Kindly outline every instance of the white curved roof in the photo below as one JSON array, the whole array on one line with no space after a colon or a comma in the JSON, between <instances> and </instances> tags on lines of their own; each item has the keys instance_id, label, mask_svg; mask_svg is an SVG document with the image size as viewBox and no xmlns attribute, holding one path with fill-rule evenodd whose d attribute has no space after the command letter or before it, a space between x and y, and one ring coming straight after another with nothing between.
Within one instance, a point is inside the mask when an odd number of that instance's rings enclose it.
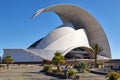
<instances>
[{"instance_id":1,"label":"white curved roof","mask_svg":"<svg viewBox=\"0 0 120 80\"><path fill-rule=\"evenodd\" d=\"M54 30L49 34L38 44L36 48L39 49L53 50L57 50L55 51L60 50L64 50L65 52L65 50L74 46L78 47L83 46L89 47L89 43L85 32L84 29L75 30L74 28L67 26L67 24L62 26L61 27Z\"/></svg>"},{"instance_id":2,"label":"white curved roof","mask_svg":"<svg viewBox=\"0 0 120 80\"><path fill-rule=\"evenodd\" d=\"M68 4L59 4L61 5L56 5L43 9L38 10L33 16L34 17L44 12L50 11L54 12L60 17L64 24L70 23L75 27L73 28L77 30L83 28L86 30L86 31L88 39L90 45L92 45L96 43L100 45L104 50L100 54L106 57L111 58L111 54L109 44L106 36L102 28L95 18L93 16L83 9L77 6Z\"/></svg>"},{"instance_id":3,"label":"white curved roof","mask_svg":"<svg viewBox=\"0 0 120 80\"><path fill-rule=\"evenodd\" d=\"M54 53L57 51L61 52L63 56L64 55L65 55L70 51L76 48L86 46L84 47L90 48L86 33L84 29L80 29L76 30L73 28L69 26L67 26L67 23L66 25L62 25L62 26L54 30L49 34L37 45L35 49L30 49L26 50L34 54L43 58L44 59L50 60L54 57ZM66 30L67 32L67 33L65 32Z\"/></svg>"}]
</instances>

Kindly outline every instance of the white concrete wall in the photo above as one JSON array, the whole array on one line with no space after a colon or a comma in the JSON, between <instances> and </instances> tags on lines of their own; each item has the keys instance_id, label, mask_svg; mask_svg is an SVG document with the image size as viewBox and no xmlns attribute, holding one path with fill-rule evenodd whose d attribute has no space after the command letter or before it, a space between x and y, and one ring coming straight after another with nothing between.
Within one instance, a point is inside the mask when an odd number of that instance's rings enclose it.
<instances>
[{"instance_id":1,"label":"white concrete wall","mask_svg":"<svg viewBox=\"0 0 120 80\"><path fill-rule=\"evenodd\" d=\"M39 56L37 56L29 52L25 52L27 51L23 49L4 49L4 54L2 58L2 59L6 56L8 55L12 57L15 63L16 62L29 62L40 61L44 60Z\"/></svg>"}]
</instances>

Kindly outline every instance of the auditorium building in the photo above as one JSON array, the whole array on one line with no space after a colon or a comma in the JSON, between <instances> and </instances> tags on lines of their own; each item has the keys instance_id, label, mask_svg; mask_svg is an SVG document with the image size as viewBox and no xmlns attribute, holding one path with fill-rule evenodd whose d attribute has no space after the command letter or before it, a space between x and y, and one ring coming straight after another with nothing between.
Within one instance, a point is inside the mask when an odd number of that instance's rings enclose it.
<instances>
[{"instance_id":1,"label":"auditorium building","mask_svg":"<svg viewBox=\"0 0 120 80\"><path fill-rule=\"evenodd\" d=\"M37 16L42 13L47 12L53 12L59 16L63 23L59 26L55 26L57 27L52 31L42 38L36 41L27 48L25 49L4 49L4 51L3 58L8 55L9 55L13 58L14 62L36 62L46 60L52 60L56 51L61 52L63 56L65 56L66 59L71 59L75 58L72 56L74 56L78 59L93 59L93 55L89 53L89 48L96 43L103 48L103 51L97 56L99 60L100 59L111 59L111 53L109 43L107 39L106 35L102 27L99 23L90 13L83 9L78 6L73 5L69 4L57 4L59 5L55 5L42 9L38 10L33 16L33 18Z\"/></svg>"}]
</instances>

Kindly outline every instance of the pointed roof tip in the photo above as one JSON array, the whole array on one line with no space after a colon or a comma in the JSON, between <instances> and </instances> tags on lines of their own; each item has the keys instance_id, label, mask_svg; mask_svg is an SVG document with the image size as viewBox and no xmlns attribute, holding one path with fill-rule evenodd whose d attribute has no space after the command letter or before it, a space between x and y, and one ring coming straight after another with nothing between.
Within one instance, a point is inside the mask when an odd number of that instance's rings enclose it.
<instances>
[{"instance_id":1,"label":"pointed roof tip","mask_svg":"<svg viewBox=\"0 0 120 80\"><path fill-rule=\"evenodd\" d=\"M45 8L41 8L43 9L40 9L34 13L30 19L33 19L34 18L45 11Z\"/></svg>"},{"instance_id":2,"label":"pointed roof tip","mask_svg":"<svg viewBox=\"0 0 120 80\"><path fill-rule=\"evenodd\" d=\"M32 19L35 17L35 14L34 14L29 18Z\"/></svg>"}]
</instances>

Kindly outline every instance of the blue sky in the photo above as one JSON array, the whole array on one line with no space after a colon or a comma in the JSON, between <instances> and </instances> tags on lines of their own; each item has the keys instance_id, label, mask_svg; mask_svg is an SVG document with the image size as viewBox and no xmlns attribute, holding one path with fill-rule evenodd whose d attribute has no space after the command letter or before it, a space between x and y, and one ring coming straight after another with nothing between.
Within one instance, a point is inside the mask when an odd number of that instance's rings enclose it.
<instances>
[{"instance_id":1,"label":"blue sky","mask_svg":"<svg viewBox=\"0 0 120 80\"><path fill-rule=\"evenodd\" d=\"M44 36L51 31L56 27L62 24L62 23L57 15L51 12L46 13L42 14L35 18L31 20L31 16L39 9L43 8L56 4L67 3L77 5L88 11L90 13L96 18L101 25L105 32L108 38L109 43L111 48L112 58L117 59L119 58L120 60L120 51L119 53L120 47L120 24L120 0L0 0L0 55L4 54L3 53L3 49L6 48L26 48L31 44L37 40Z\"/></svg>"}]
</instances>

